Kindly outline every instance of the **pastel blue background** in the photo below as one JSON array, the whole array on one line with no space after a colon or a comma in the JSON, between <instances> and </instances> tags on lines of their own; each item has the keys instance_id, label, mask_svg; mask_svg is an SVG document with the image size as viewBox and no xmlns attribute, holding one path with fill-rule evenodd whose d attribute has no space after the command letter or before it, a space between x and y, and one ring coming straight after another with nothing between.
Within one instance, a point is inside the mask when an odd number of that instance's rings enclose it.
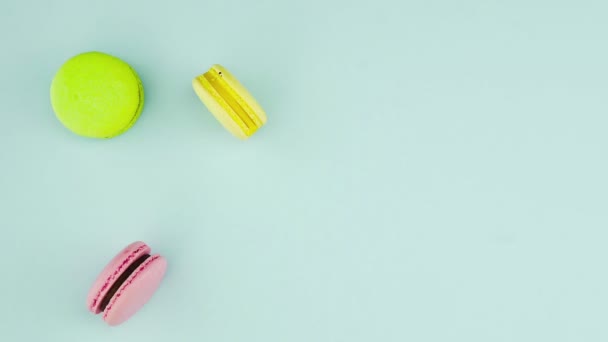
<instances>
[{"instance_id":1,"label":"pastel blue background","mask_svg":"<svg viewBox=\"0 0 608 342\"><path fill-rule=\"evenodd\" d=\"M110 0L96 2L3 0L0 4L0 172L1 283L0 341L246 341L275 342L462 341L470 342L607 341L608 275L607 147L608 105L608 3L599 0L433 1L243 1L180 0L165 2ZM147 99L141 119L127 134L107 141L82 139L63 128L53 115L48 94L53 74L68 57L87 50L105 51L125 59L141 74ZM83 305L90 285L105 263L124 245L141 238L169 260L170 268L165 281L150 303L124 326L109 328ZM191 91L191 79L214 63L222 63L235 73L267 109L269 124L247 142L232 138L214 119Z\"/></svg>"}]
</instances>

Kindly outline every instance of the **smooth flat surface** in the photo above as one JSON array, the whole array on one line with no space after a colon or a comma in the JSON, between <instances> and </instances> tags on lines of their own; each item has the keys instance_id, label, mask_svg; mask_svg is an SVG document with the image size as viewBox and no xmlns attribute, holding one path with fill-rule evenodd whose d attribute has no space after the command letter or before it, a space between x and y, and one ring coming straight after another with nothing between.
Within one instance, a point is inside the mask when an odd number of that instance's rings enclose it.
<instances>
[{"instance_id":1,"label":"smooth flat surface","mask_svg":"<svg viewBox=\"0 0 608 342\"><path fill-rule=\"evenodd\" d=\"M606 341L608 211L607 206L608 49L605 1L228 1L172 1L160 6L148 1L5 1L0 2L0 167L2 302L0 337L1 341L258 341L263 342L476 341ZM70 56L87 50L100 50L122 57L135 68L143 80L147 101L139 122L127 134L109 141L87 140L65 130L50 111L49 86L56 69ZM140 238L169 260L165 282L146 307L122 327L110 328L86 310L85 296L100 269L125 245ZM191 88L191 79L215 63L223 63L248 87L268 113L269 123L249 141L241 142L225 132L201 104Z\"/></svg>"}]
</instances>

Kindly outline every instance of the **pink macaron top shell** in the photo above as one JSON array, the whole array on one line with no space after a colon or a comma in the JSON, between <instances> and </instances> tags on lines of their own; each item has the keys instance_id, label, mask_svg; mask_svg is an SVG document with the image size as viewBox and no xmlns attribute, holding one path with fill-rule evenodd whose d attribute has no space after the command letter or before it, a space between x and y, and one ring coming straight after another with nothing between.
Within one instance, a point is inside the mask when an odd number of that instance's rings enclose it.
<instances>
[{"instance_id":1,"label":"pink macaron top shell","mask_svg":"<svg viewBox=\"0 0 608 342\"><path fill-rule=\"evenodd\" d=\"M100 305L102 300L118 277L134 262L143 255L150 254L151 249L144 243L140 241L137 241L126 247L110 261L97 278L90 290L87 299L87 305L90 311L96 314L101 313Z\"/></svg>"},{"instance_id":2,"label":"pink macaron top shell","mask_svg":"<svg viewBox=\"0 0 608 342\"><path fill-rule=\"evenodd\" d=\"M103 319L111 326L119 325L130 318L134 314L150 299L159 286L164 276L167 266L166 260L161 255L152 255L141 264L125 281L110 301L108 305L105 309Z\"/></svg>"}]
</instances>

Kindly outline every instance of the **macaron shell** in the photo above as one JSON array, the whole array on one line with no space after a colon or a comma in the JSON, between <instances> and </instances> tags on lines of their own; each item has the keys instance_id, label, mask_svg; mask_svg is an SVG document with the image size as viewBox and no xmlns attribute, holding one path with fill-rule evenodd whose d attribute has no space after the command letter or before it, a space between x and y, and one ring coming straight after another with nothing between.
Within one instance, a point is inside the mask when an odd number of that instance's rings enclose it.
<instances>
[{"instance_id":1,"label":"macaron shell","mask_svg":"<svg viewBox=\"0 0 608 342\"><path fill-rule=\"evenodd\" d=\"M228 131L235 136L241 139L247 139L248 137L244 131L235 121L229 113L220 105L218 97L219 95L212 93L212 88L205 79L201 77L197 77L192 82L193 88L200 99L214 116L222 125Z\"/></svg>"},{"instance_id":2,"label":"macaron shell","mask_svg":"<svg viewBox=\"0 0 608 342\"><path fill-rule=\"evenodd\" d=\"M95 138L110 138L122 134L134 124L143 109L144 95L142 83L138 75L130 65L118 58L104 53L94 51L80 54L71 58L63 64L56 74L51 85L51 103L57 117L65 127L78 135Z\"/></svg>"},{"instance_id":3,"label":"macaron shell","mask_svg":"<svg viewBox=\"0 0 608 342\"><path fill-rule=\"evenodd\" d=\"M218 73L222 74L225 80L230 86L247 104L254 112L258 117L262 123L262 124L266 124L267 120L267 116L262 108L259 104L246 88L242 85L240 81L229 72L226 68L218 64L216 64L211 67Z\"/></svg>"},{"instance_id":4,"label":"macaron shell","mask_svg":"<svg viewBox=\"0 0 608 342\"><path fill-rule=\"evenodd\" d=\"M121 275L121 273L140 257L146 254L150 254L151 250L144 242L138 241L130 244L121 251L110 261L99 275L90 290L87 299L87 306L91 312L97 314L101 312L99 307L103 298L107 293L116 279Z\"/></svg>"},{"instance_id":5,"label":"macaron shell","mask_svg":"<svg viewBox=\"0 0 608 342\"><path fill-rule=\"evenodd\" d=\"M266 114L260 105L244 86L225 68L219 64L215 64L210 68L208 72L197 77L192 82L194 90L200 99L219 122L231 133L235 136L243 140L247 139L251 136L262 126L267 122ZM206 77L207 73L221 78L223 83L227 85L227 92L231 94L231 99L243 107L249 108L248 112L256 127L251 127L231 108L226 99L222 97Z\"/></svg>"},{"instance_id":6,"label":"macaron shell","mask_svg":"<svg viewBox=\"0 0 608 342\"><path fill-rule=\"evenodd\" d=\"M140 309L153 295L159 286L164 276L167 266L166 260L161 255L152 255L126 280L107 306L103 317L107 324L113 326L118 325L126 321Z\"/></svg>"}]
</instances>

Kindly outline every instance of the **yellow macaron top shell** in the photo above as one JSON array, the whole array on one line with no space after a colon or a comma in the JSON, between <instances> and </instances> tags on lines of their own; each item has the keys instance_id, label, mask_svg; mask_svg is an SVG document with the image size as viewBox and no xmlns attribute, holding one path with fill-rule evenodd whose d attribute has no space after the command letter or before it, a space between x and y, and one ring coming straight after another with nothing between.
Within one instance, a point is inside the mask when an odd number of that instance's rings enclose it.
<instances>
[{"instance_id":1,"label":"yellow macaron top shell","mask_svg":"<svg viewBox=\"0 0 608 342\"><path fill-rule=\"evenodd\" d=\"M136 72L125 62L113 56L99 52L87 52L73 57L63 64L52 81L50 92L52 106L57 117L63 125L78 135L95 138L110 138L121 134L130 128L136 121L143 108L144 98L143 86Z\"/></svg>"},{"instance_id":2,"label":"yellow macaron top shell","mask_svg":"<svg viewBox=\"0 0 608 342\"><path fill-rule=\"evenodd\" d=\"M242 139L246 139L252 135L261 127L266 123L267 119L265 112L258 103L242 84L223 66L216 64L211 67L206 73L196 77L193 81L193 88L201 100L221 124L234 135Z\"/></svg>"}]
</instances>

